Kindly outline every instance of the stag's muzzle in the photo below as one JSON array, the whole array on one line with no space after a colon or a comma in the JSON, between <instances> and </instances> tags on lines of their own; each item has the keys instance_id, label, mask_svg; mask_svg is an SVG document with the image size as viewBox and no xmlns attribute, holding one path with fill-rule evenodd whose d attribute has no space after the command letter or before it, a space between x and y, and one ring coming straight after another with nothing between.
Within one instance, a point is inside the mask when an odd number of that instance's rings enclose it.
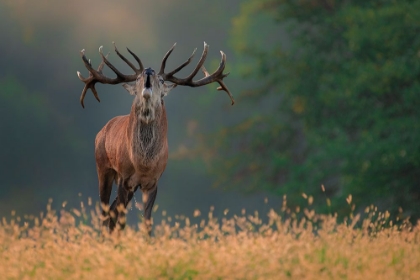
<instances>
[{"instance_id":1,"label":"stag's muzzle","mask_svg":"<svg viewBox=\"0 0 420 280\"><path fill-rule=\"evenodd\" d=\"M147 88L145 87L142 92L142 95L144 99L149 100L152 95L152 89L151 87Z\"/></svg>"},{"instance_id":2,"label":"stag's muzzle","mask_svg":"<svg viewBox=\"0 0 420 280\"><path fill-rule=\"evenodd\" d=\"M150 68L146 68L148 69L145 69L144 74L146 75L145 80L144 88L142 92L142 96L147 100L150 99L151 95L152 95L152 91L151 76L154 75L154 70Z\"/></svg>"}]
</instances>

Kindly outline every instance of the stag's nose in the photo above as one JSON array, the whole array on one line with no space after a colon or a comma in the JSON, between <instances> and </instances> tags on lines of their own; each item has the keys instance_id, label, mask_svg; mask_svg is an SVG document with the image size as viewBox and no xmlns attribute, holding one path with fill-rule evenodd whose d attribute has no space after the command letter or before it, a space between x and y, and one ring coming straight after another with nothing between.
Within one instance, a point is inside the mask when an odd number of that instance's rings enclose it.
<instances>
[{"instance_id":1,"label":"stag's nose","mask_svg":"<svg viewBox=\"0 0 420 280\"><path fill-rule=\"evenodd\" d=\"M145 70L145 74L148 75L153 75L154 74L154 70L153 69L149 67L150 68L146 68Z\"/></svg>"},{"instance_id":2,"label":"stag's nose","mask_svg":"<svg viewBox=\"0 0 420 280\"><path fill-rule=\"evenodd\" d=\"M154 75L154 70L150 68L146 68L148 69L145 69L144 74L146 76L144 87L146 88L150 88L151 86L151 78L150 76Z\"/></svg>"}]
</instances>

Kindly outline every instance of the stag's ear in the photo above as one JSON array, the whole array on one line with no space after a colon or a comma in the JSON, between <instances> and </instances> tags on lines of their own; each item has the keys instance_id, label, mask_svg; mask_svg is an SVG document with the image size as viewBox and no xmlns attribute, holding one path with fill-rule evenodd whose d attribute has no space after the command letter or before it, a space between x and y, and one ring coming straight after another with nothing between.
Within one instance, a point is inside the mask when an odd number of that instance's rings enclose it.
<instances>
[{"instance_id":1,"label":"stag's ear","mask_svg":"<svg viewBox=\"0 0 420 280\"><path fill-rule=\"evenodd\" d=\"M132 85L124 83L121 85L132 95L136 95L136 89L135 85Z\"/></svg>"},{"instance_id":2,"label":"stag's ear","mask_svg":"<svg viewBox=\"0 0 420 280\"><path fill-rule=\"evenodd\" d=\"M176 84L170 84L164 83L163 86L163 88L161 96L162 97L166 96L169 92L171 90L176 87Z\"/></svg>"}]
</instances>

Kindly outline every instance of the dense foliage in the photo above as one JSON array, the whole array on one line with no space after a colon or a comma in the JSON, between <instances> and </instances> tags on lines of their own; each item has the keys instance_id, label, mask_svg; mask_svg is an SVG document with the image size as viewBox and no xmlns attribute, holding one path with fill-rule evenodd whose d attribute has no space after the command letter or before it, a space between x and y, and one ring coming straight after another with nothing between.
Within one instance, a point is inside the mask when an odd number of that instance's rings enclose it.
<instances>
[{"instance_id":1,"label":"dense foliage","mask_svg":"<svg viewBox=\"0 0 420 280\"><path fill-rule=\"evenodd\" d=\"M416 218L420 215L420 1L321 1L250 0L243 4L241 14L234 20L233 43L242 58L240 67L244 75L255 80L257 86L243 92L239 101L248 105L246 116L235 126L220 132L217 149L225 148L215 171L219 174L226 174L226 183L234 173L235 185L250 190L269 190L278 194L287 194L292 202L304 192L317 197L331 199L334 211L348 211L348 206L343 205L344 198L351 194L356 205L361 207L373 203L397 213L403 208L404 214ZM325 185L326 193L321 192L321 184ZM324 199L314 199L325 205Z\"/></svg>"}]
</instances>

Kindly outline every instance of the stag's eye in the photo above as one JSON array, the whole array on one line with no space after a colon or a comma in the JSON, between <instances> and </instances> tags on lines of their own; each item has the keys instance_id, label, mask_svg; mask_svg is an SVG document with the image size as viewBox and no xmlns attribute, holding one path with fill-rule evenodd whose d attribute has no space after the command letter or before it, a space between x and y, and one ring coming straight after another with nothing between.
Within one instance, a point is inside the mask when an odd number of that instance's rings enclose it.
<instances>
[{"instance_id":1,"label":"stag's eye","mask_svg":"<svg viewBox=\"0 0 420 280\"><path fill-rule=\"evenodd\" d=\"M163 84L164 84L164 80L161 78L159 78L160 83Z\"/></svg>"}]
</instances>

